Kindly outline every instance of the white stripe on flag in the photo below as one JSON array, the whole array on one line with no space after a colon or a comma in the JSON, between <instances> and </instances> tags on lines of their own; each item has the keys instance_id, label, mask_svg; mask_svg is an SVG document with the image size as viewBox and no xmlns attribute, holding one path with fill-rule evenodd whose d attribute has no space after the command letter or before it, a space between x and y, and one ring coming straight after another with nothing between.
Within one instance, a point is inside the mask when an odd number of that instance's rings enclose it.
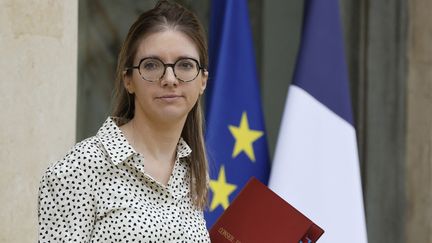
<instances>
[{"instance_id":1,"label":"white stripe on flag","mask_svg":"<svg viewBox=\"0 0 432 243\"><path fill-rule=\"evenodd\" d=\"M289 91L281 126L269 183L270 188L325 230L324 235L320 238L319 243L331 243L354 242L363 243L367 242L361 184L355 130L351 125L302 89L292 84Z\"/></svg>"}]
</instances>

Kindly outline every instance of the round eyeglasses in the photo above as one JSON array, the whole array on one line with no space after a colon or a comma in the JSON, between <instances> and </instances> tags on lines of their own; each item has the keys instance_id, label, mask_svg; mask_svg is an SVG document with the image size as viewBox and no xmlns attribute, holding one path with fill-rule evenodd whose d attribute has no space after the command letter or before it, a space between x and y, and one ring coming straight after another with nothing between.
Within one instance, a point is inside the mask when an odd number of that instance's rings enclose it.
<instances>
[{"instance_id":1,"label":"round eyeglasses","mask_svg":"<svg viewBox=\"0 0 432 243\"><path fill-rule=\"evenodd\" d=\"M198 75L201 70L206 70L201 66L199 65L198 61L192 58L183 58L179 59L174 63L164 63L158 58L149 57L141 59L137 66L127 67L126 71L133 69L138 69L139 73L144 80L151 82L155 82L160 81L165 74L167 67L172 67L174 75L178 80L185 82L189 82L194 80Z\"/></svg>"}]
</instances>

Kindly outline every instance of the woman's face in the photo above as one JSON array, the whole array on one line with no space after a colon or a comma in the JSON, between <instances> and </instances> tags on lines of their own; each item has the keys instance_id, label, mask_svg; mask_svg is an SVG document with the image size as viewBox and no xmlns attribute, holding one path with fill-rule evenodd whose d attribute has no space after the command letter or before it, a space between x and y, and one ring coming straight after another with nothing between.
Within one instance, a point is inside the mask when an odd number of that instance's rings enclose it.
<instances>
[{"instance_id":1,"label":"woman's face","mask_svg":"<svg viewBox=\"0 0 432 243\"><path fill-rule=\"evenodd\" d=\"M196 103L199 95L203 93L206 86L208 75L207 71L201 70L195 79L189 82L184 82L177 79L174 75L172 67L167 67L164 75L159 81L151 82L143 79L137 69L133 69L132 75L126 76L124 78L126 90L135 94L135 116L141 116L147 120L163 123L181 121L186 119L187 115ZM191 58L199 60L199 53L193 41L186 35L181 32L174 30L167 30L162 32L157 32L149 35L142 39L138 46L134 61L134 66L138 64L143 58L153 57L159 59L166 64L174 63L181 58Z\"/></svg>"}]
</instances>

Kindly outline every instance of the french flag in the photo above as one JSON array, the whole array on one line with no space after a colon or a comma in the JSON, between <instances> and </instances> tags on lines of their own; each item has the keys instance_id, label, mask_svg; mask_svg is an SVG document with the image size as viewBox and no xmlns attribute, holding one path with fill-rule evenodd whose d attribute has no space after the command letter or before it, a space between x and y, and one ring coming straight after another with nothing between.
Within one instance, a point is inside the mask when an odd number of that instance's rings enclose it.
<instances>
[{"instance_id":1,"label":"french flag","mask_svg":"<svg viewBox=\"0 0 432 243\"><path fill-rule=\"evenodd\" d=\"M326 231L318 242L325 243L343 243L347 242L366 243L367 239L357 145L349 92L348 76L344 53L344 49L338 1L334 0L306 0L301 44L293 80L288 92L269 183L269 187Z\"/></svg>"}]
</instances>

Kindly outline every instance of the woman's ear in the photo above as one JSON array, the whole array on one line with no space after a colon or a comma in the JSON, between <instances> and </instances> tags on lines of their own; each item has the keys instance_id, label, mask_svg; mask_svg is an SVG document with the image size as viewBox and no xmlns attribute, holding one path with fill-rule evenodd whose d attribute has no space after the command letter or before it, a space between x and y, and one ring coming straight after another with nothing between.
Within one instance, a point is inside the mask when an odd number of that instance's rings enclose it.
<instances>
[{"instance_id":1,"label":"woman's ear","mask_svg":"<svg viewBox=\"0 0 432 243\"><path fill-rule=\"evenodd\" d=\"M208 77L209 74L207 70L205 70L204 69L203 74L200 90L200 95L204 95L203 94L205 90L207 85Z\"/></svg>"},{"instance_id":2,"label":"woman's ear","mask_svg":"<svg viewBox=\"0 0 432 243\"><path fill-rule=\"evenodd\" d=\"M129 94L133 94L134 93L134 89L132 80L130 75L127 75L127 71L124 71L123 74L123 83L126 90Z\"/></svg>"}]
</instances>

